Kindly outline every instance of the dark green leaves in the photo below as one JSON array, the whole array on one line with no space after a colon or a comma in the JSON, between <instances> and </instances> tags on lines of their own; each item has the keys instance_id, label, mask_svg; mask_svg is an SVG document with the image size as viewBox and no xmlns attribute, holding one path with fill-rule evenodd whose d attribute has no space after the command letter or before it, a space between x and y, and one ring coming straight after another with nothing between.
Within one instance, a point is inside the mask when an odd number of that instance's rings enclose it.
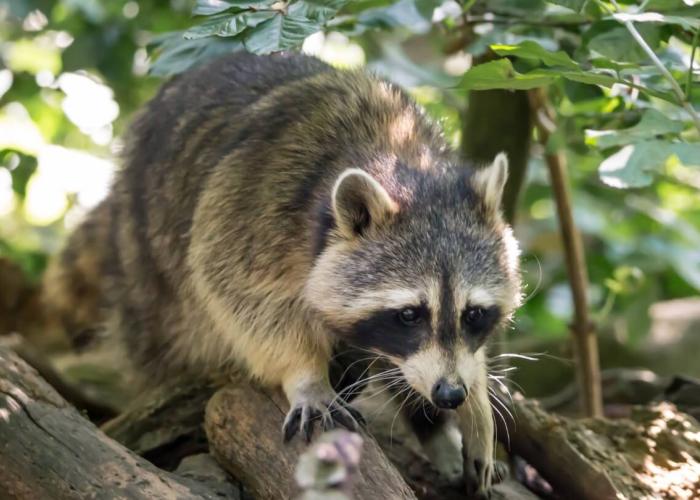
<instances>
[{"instance_id":1,"label":"dark green leaves","mask_svg":"<svg viewBox=\"0 0 700 500\"><path fill-rule=\"evenodd\" d=\"M501 59L476 66L467 71L461 80L460 87L467 90L506 89L528 89L548 85L562 78L583 83L600 85L609 87L616 83L623 82L620 78L615 77L612 71L595 68L585 70L574 61L563 51L553 52L548 51L535 42L531 41L524 41L516 45L492 45L491 49L499 55L516 57L543 66L522 74L515 70L509 59Z\"/></svg>"},{"instance_id":2,"label":"dark green leaves","mask_svg":"<svg viewBox=\"0 0 700 500\"><path fill-rule=\"evenodd\" d=\"M264 54L281 50L291 49L301 45L306 37L318 31L320 27L319 24L304 17L281 14L277 13L272 18L257 25L246 33L244 40L245 47L248 51L259 54Z\"/></svg>"},{"instance_id":3,"label":"dark green leaves","mask_svg":"<svg viewBox=\"0 0 700 500\"><path fill-rule=\"evenodd\" d=\"M346 4L348 0L293 0L289 2L269 1L241 1L199 0L193 11L195 15L207 17L202 23L189 29L185 34L186 39L200 39L214 36L232 38L243 45L250 52L261 54L298 48L306 37L324 28L326 22L334 17L340 9Z\"/></svg>"}]
</instances>

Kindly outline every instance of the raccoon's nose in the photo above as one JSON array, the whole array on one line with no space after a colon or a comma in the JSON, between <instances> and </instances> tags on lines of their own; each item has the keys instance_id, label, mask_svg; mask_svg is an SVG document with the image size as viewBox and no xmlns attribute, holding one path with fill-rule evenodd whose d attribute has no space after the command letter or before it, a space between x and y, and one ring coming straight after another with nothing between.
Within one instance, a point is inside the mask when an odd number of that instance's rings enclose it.
<instances>
[{"instance_id":1,"label":"raccoon's nose","mask_svg":"<svg viewBox=\"0 0 700 500\"><path fill-rule=\"evenodd\" d=\"M455 409L465 401L467 394L466 387L462 384L452 384L443 379L439 379L433 387L431 395L433 402L437 407L445 409Z\"/></svg>"}]
</instances>

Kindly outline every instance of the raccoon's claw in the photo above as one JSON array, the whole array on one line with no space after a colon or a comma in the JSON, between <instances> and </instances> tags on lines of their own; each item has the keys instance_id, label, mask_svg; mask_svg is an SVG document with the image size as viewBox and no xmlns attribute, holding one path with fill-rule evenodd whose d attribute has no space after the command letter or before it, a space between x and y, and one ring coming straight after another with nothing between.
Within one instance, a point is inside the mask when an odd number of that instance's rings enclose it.
<instances>
[{"instance_id":1,"label":"raccoon's claw","mask_svg":"<svg viewBox=\"0 0 700 500\"><path fill-rule=\"evenodd\" d=\"M360 424L365 425L365 420L357 410L339 400L331 402L324 402L319 404L305 403L293 406L286 417L283 426L284 443L289 442L299 431L308 444L312 439L316 423L320 422L321 426L324 431L332 429L340 425L352 431L357 431Z\"/></svg>"}]
</instances>

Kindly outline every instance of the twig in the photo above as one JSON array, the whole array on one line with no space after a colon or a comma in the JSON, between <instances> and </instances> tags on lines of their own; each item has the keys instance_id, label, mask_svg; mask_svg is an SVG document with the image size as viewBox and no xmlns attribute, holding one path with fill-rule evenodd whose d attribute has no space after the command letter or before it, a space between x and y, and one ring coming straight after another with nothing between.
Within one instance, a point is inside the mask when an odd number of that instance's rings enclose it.
<instances>
[{"instance_id":1,"label":"twig","mask_svg":"<svg viewBox=\"0 0 700 500\"><path fill-rule=\"evenodd\" d=\"M560 21L544 19L540 20L535 20L518 17L503 17L479 16L467 16L463 21L464 24L472 25L475 24L494 24L519 25L553 27L560 27L562 28L584 26L592 23L589 21Z\"/></svg>"},{"instance_id":2,"label":"twig","mask_svg":"<svg viewBox=\"0 0 700 500\"><path fill-rule=\"evenodd\" d=\"M680 106L682 106L690 116L699 132L700 132L700 115L686 98L682 88L662 62L647 43L636 28L631 20L624 20L616 19L624 25L640 47L641 47L661 73L668 81L674 94L678 100ZM611 10L603 3L598 0L595 2L613 15L617 12ZM616 0L609 0L618 12L622 12Z\"/></svg>"},{"instance_id":3,"label":"twig","mask_svg":"<svg viewBox=\"0 0 700 500\"><path fill-rule=\"evenodd\" d=\"M583 247L581 238L573 219L571 198L569 191L565 158L560 152L545 152L545 160L549 169L565 253L565 257L574 306L574 319L571 328L577 348L578 362L578 375L585 411L588 416L602 416L602 397L597 339L593 325L589 317L587 293L588 279ZM540 143L546 148L550 135L555 131L554 113L545 98L542 89L535 89L528 93Z\"/></svg>"}]
</instances>

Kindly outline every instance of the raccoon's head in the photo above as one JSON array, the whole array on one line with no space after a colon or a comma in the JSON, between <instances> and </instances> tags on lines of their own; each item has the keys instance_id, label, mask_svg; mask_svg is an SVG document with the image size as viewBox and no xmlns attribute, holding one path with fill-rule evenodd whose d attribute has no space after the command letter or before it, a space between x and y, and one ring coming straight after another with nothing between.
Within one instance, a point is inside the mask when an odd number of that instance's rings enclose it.
<instances>
[{"instance_id":1,"label":"raccoon's head","mask_svg":"<svg viewBox=\"0 0 700 500\"><path fill-rule=\"evenodd\" d=\"M489 336L506 322L520 302L520 285L517 244L498 211L507 174L507 158L501 153L489 167L477 171L455 167L429 172L397 166L383 177L357 169L346 170L336 181L331 198L333 227L323 250L317 258L306 287L307 298L325 317L328 324L346 343L386 357L398 366L413 389L439 407L454 408L463 402L479 371L486 369L483 345Z\"/></svg>"}]
</instances>

